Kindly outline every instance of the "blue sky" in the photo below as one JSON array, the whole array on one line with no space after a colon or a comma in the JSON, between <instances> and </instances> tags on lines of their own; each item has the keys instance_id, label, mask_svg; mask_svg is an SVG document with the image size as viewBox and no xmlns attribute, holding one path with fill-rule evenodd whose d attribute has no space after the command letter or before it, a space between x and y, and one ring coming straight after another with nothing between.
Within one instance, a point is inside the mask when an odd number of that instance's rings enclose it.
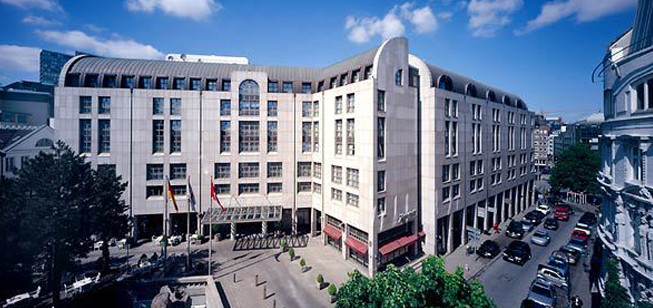
<instances>
[{"instance_id":1,"label":"blue sky","mask_svg":"<svg viewBox=\"0 0 653 308\"><path fill-rule=\"evenodd\" d=\"M64 52L79 50L114 57L160 58L169 53L209 54L246 56L255 64L322 67L378 45L385 38L402 35L409 39L411 52L432 64L449 69L521 96L533 111L545 111L549 115L560 115L567 120L572 121L600 110L602 105L601 85L591 83L591 72L603 57L607 44L633 24L636 0L478 0L356 1L352 0L308 1L150 0L78 1L69 0L0 0L0 81L4 84L21 79L38 80L38 52L41 48Z\"/></svg>"}]
</instances>

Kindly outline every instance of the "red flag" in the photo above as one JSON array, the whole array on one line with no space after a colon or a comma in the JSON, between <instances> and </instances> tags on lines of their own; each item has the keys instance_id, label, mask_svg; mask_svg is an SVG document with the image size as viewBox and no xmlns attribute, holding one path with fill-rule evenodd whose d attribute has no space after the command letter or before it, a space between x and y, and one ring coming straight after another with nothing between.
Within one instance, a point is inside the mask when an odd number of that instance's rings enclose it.
<instances>
[{"instance_id":1,"label":"red flag","mask_svg":"<svg viewBox=\"0 0 653 308\"><path fill-rule=\"evenodd\" d=\"M210 187L211 198L215 200L217 204L221 207L221 212L225 212L226 210L226 208L222 205L217 196L212 178L211 179L211 189Z\"/></svg>"}]
</instances>

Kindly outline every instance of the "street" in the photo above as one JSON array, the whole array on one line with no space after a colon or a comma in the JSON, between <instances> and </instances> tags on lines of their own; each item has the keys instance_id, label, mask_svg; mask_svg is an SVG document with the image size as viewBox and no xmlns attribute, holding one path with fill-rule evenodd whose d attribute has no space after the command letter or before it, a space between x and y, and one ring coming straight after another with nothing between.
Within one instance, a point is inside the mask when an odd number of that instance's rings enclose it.
<instances>
[{"instance_id":1,"label":"street","mask_svg":"<svg viewBox=\"0 0 653 308\"><path fill-rule=\"evenodd\" d=\"M576 213L572 215L569 221L560 221L558 230L547 230L551 237L551 241L547 247L540 247L529 242L535 230L544 229L542 223L522 239L531 246L532 258L523 267L503 260L501 254L491 261L483 260L489 264L478 277L479 281L484 285L486 293L498 306L507 308L520 307L521 301L526 298L530 284L536 276L538 264L545 263L552 252L567 243L577 221L584 212L576 207ZM590 299L588 273L584 272L583 265L587 259L586 253L576 266L570 266L571 296L579 295L588 308ZM566 307L566 293L562 290L557 288L558 307ZM514 239L503 235L496 239L502 250Z\"/></svg>"}]
</instances>

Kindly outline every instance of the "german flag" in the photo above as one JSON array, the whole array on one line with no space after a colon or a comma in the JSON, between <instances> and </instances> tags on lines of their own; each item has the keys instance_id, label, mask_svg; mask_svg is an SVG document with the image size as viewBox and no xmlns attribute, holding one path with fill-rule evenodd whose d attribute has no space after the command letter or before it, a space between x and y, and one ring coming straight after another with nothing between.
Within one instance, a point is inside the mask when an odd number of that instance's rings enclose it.
<instances>
[{"instance_id":1,"label":"german flag","mask_svg":"<svg viewBox=\"0 0 653 308\"><path fill-rule=\"evenodd\" d=\"M168 196L169 198L172 202L176 212L179 212L179 208L176 201L174 193L170 184L170 183L169 179L167 183L168 192Z\"/></svg>"}]
</instances>

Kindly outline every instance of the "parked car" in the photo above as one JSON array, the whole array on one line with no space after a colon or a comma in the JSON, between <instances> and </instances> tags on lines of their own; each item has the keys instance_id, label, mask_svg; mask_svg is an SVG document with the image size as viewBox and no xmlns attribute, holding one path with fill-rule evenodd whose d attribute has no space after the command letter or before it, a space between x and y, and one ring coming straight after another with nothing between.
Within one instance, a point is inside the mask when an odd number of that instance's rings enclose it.
<instances>
[{"instance_id":1,"label":"parked car","mask_svg":"<svg viewBox=\"0 0 653 308\"><path fill-rule=\"evenodd\" d=\"M563 261L566 265L567 263L567 269L570 264L569 259L566 253L557 250L552 252L549 258L549 260L555 259Z\"/></svg>"},{"instance_id":2,"label":"parked car","mask_svg":"<svg viewBox=\"0 0 653 308\"><path fill-rule=\"evenodd\" d=\"M569 288L569 276L560 271L555 267L551 266L547 264L538 264L537 277L545 280L558 287L565 288Z\"/></svg>"},{"instance_id":3,"label":"parked car","mask_svg":"<svg viewBox=\"0 0 653 308\"><path fill-rule=\"evenodd\" d=\"M525 233L529 232L534 229L535 225L531 220L524 218L521 221L522 227Z\"/></svg>"},{"instance_id":4,"label":"parked car","mask_svg":"<svg viewBox=\"0 0 653 308\"><path fill-rule=\"evenodd\" d=\"M544 217L545 215L539 211L535 210L528 212L524 217L524 219L526 219L530 221L535 225L539 224Z\"/></svg>"},{"instance_id":5,"label":"parked car","mask_svg":"<svg viewBox=\"0 0 653 308\"><path fill-rule=\"evenodd\" d=\"M536 278L530 285L528 294L527 299L541 305L540 307L550 307L552 308L556 306L556 295L555 290L551 283L545 280L540 278ZM529 307L534 307L533 305Z\"/></svg>"},{"instance_id":6,"label":"parked car","mask_svg":"<svg viewBox=\"0 0 653 308\"><path fill-rule=\"evenodd\" d=\"M524 265L527 261L531 259L531 253L530 246L525 242L518 240L513 240L506 249L503 253L503 259L507 261L521 265Z\"/></svg>"},{"instance_id":7,"label":"parked car","mask_svg":"<svg viewBox=\"0 0 653 308\"><path fill-rule=\"evenodd\" d=\"M514 238L521 239L525 233L521 222L515 221L511 221L508 226L506 230L506 235L509 237Z\"/></svg>"},{"instance_id":8,"label":"parked car","mask_svg":"<svg viewBox=\"0 0 653 308\"><path fill-rule=\"evenodd\" d=\"M566 256L557 254L552 254L548 259L548 263L546 264L556 269L562 274L565 276L569 276L569 266L568 261Z\"/></svg>"},{"instance_id":9,"label":"parked car","mask_svg":"<svg viewBox=\"0 0 653 308\"><path fill-rule=\"evenodd\" d=\"M562 245L558 251L559 252L566 254L567 258L569 264L573 265L577 264L580 258L580 252L572 248L567 245Z\"/></svg>"},{"instance_id":10,"label":"parked car","mask_svg":"<svg viewBox=\"0 0 653 308\"><path fill-rule=\"evenodd\" d=\"M587 241L589 238L589 236L584 232L580 230L574 230L571 235L571 238L577 238L583 241Z\"/></svg>"},{"instance_id":11,"label":"parked car","mask_svg":"<svg viewBox=\"0 0 653 308\"><path fill-rule=\"evenodd\" d=\"M577 224L574 229L574 231L580 231L586 233L588 237L591 236L592 232L590 228L590 227L581 224Z\"/></svg>"},{"instance_id":12,"label":"parked car","mask_svg":"<svg viewBox=\"0 0 653 308\"><path fill-rule=\"evenodd\" d=\"M584 225L588 227L592 227L596 224L597 220L596 216L594 213L590 212L585 212L581 217L579 220L578 224L580 224Z\"/></svg>"},{"instance_id":13,"label":"parked car","mask_svg":"<svg viewBox=\"0 0 653 308\"><path fill-rule=\"evenodd\" d=\"M561 220L567 221L572 213L572 211L571 207L567 204L560 204L555 207L554 218Z\"/></svg>"},{"instance_id":14,"label":"parked car","mask_svg":"<svg viewBox=\"0 0 653 308\"><path fill-rule=\"evenodd\" d=\"M557 220L553 218L547 218L544 223L544 228L551 230L556 230L559 228L559 224Z\"/></svg>"},{"instance_id":15,"label":"parked car","mask_svg":"<svg viewBox=\"0 0 653 308\"><path fill-rule=\"evenodd\" d=\"M481 245L476 251L476 253L480 256L488 258L493 258L500 253L500 249L499 245L495 242L491 240L485 240Z\"/></svg>"},{"instance_id":16,"label":"parked car","mask_svg":"<svg viewBox=\"0 0 653 308\"><path fill-rule=\"evenodd\" d=\"M586 252L587 246L587 242L576 238L571 238L568 243L567 246L570 248L575 250L581 254Z\"/></svg>"},{"instance_id":17,"label":"parked car","mask_svg":"<svg viewBox=\"0 0 653 308\"><path fill-rule=\"evenodd\" d=\"M537 230L533 235L531 238L531 243L541 246L547 246L550 242L551 239L547 231L541 230Z\"/></svg>"},{"instance_id":18,"label":"parked car","mask_svg":"<svg viewBox=\"0 0 653 308\"><path fill-rule=\"evenodd\" d=\"M546 215L550 214L552 210L551 211L551 206L547 204L541 203L542 204L538 204L536 208L536 211L540 212L546 216Z\"/></svg>"}]
</instances>

